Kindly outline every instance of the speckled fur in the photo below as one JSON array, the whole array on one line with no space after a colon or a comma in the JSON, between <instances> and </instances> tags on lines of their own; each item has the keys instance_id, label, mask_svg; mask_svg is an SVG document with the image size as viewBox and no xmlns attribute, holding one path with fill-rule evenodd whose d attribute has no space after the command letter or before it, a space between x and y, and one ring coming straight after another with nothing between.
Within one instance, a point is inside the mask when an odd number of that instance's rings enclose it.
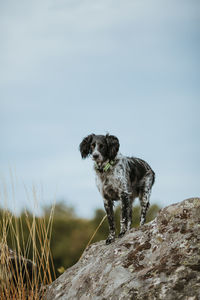
<instances>
[{"instance_id":1,"label":"speckled fur","mask_svg":"<svg viewBox=\"0 0 200 300\"><path fill-rule=\"evenodd\" d=\"M96 135L92 134L85 138L80 145L80 150L83 158L86 158L90 154L95 162L94 167L96 174L96 182L98 189L104 200L104 206L107 214L110 232L106 242L108 244L115 240L115 230L113 206L114 201L121 200L121 211L120 232L119 237L123 236L127 230L131 229L132 215L132 204L135 198L139 197L141 208L141 215L140 224L142 225L145 223L146 215L149 205L149 200L151 192L151 189L155 179L155 174L149 165L145 161L138 158L124 156L118 152L119 148L119 140L114 136L107 135L105 136ZM104 171L104 168L107 163L112 161L112 163L107 171ZM112 153L112 157L108 154Z\"/></svg>"}]
</instances>

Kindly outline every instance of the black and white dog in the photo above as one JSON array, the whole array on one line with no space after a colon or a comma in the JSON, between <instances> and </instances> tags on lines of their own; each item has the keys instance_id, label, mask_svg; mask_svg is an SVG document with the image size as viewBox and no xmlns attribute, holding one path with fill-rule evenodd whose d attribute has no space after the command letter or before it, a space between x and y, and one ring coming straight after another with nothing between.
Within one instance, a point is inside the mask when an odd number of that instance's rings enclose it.
<instances>
[{"instance_id":1,"label":"black and white dog","mask_svg":"<svg viewBox=\"0 0 200 300\"><path fill-rule=\"evenodd\" d=\"M119 152L119 142L118 138L112 135L99 135L91 134L84 138L80 145L80 150L82 158L86 158L90 154L94 162L94 168L96 172L96 184L104 200L104 205L107 215L109 226L109 235L105 244L109 244L115 240L115 228L113 206L115 200L121 200L121 209L120 232L119 237L123 236L127 230L131 229L132 215L132 204L135 198L139 197L141 208L140 226L145 223L146 215L149 205L149 200L152 186L155 179L155 174L149 165L143 160L138 158L122 156Z\"/></svg>"}]
</instances>

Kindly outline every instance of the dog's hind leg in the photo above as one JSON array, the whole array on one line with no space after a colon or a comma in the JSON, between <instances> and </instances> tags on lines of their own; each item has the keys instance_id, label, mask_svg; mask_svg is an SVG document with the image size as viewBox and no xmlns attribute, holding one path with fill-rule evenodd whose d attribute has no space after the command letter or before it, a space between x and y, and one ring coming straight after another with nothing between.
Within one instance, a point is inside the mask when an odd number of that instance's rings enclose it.
<instances>
[{"instance_id":1,"label":"dog's hind leg","mask_svg":"<svg viewBox=\"0 0 200 300\"><path fill-rule=\"evenodd\" d=\"M146 219L147 210L148 210L150 204L149 199L150 201L151 190L153 183L154 179L154 175L151 173L147 173L143 180L143 182L139 195L139 197L141 208L140 225L142 225L145 223Z\"/></svg>"}]
</instances>

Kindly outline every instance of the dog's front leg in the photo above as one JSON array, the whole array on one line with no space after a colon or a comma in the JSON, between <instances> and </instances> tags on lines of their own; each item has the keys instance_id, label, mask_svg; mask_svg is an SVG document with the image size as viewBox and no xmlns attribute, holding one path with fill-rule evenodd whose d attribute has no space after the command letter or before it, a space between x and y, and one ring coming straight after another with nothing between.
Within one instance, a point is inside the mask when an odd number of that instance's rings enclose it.
<instances>
[{"instance_id":1,"label":"dog's front leg","mask_svg":"<svg viewBox=\"0 0 200 300\"><path fill-rule=\"evenodd\" d=\"M119 237L122 237L125 233L126 231L130 229L131 225L132 217L132 203L127 193L122 193L120 198L121 202L121 213L120 228L120 232Z\"/></svg>"},{"instance_id":2,"label":"dog's front leg","mask_svg":"<svg viewBox=\"0 0 200 300\"><path fill-rule=\"evenodd\" d=\"M115 228L114 217L113 206L113 202L112 200L108 200L104 199L104 205L107 215L109 227L109 234L107 240L106 238L106 243L107 245L114 241L115 239Z\"/></svg>"}]
</instances>

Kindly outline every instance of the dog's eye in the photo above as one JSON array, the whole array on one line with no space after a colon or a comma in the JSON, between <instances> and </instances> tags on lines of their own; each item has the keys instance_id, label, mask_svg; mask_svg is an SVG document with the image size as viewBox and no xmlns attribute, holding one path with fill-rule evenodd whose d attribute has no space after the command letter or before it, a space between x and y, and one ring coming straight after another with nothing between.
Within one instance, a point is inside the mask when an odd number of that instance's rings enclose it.
<instances>
[{"instance_id":1,"label":"dog's eye","mask_svg":"<svg viewBox=\"0 0 200 300\"><path fill-rule=\"evenodd\" d=\"M95 144L94 142L91 146L91 148L95 148Z\"/></svg>"},{"instance_id":2,"label":"dog's eye","mask_svg":"<svg viewBox=\"0 0 200 300\"><path fill-rule=\"evenodd\" d=\"M104 147L103 144L99 144L99 149L102 149Z\"/></svg>"}]
</instances>

